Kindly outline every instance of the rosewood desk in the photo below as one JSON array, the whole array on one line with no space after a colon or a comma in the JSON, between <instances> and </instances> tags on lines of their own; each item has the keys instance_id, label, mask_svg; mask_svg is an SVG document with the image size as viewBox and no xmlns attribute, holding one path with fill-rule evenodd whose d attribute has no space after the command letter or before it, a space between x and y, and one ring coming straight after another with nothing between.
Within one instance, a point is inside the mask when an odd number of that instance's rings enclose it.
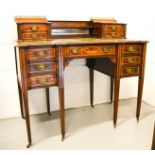
<instances>
[{"instance_id":1,"label":"rosewood desk","mask_svg":"<svg viewBox=\"0 0 155 155\"><path fill-rule=\"evenodd\" d=\"M145 59L146 51L146 41L141 41L121 39L106 39L84 38L78 38L76 39L54 39L51 41L46 41L22 42L20 41L16 43L15 50L16 56L17 58L17 53L16 49L19 49L20 70L21 74L21 81L18 74L18 79L19 87L21 87L20 92L21 105L25 106L24 107L25 119L26 123L29 146L32 144L31 135L29 115L28 100L28 95L27 91L33 88L46 88L52 86L59 86L60 108L60 114L61 128L62 140L65 136L65 123L64 82L64 70L69 61L73 59L80 58L87 58L87 65L90 69L90 95L91 105L93 105L93 84L93 78L92 71L95 70L101 71L103 72L102 68L104 68L106 74L113 76L114 80L114 101L113 122L115 127L117 120L119 93L120 79L126 77L139 76L138 88L138 92L137 107L136 114L137 120L139 120L142 95L144 76ZM31 71L41 72L44 71L43 73L37 74L31 74Z\"/></svg>"}]
</instances>

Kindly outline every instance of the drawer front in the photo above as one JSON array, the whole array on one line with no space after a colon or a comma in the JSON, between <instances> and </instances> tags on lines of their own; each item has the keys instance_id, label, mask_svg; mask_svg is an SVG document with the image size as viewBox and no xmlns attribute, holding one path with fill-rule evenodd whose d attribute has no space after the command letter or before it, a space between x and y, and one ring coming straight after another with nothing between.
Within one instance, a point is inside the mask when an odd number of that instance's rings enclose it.
<instances>
[{"instance_id":1,"label":"drawer front","mask_svg":"<svg viewBox=\"0 0 155 155\"><path fill-rule=\"evenodd\" d=\"M55 56L55 49L53 48L30 48L26 53L26 57L29 62L36 62L45 61L52 60Z\"/></svg>"},{"instance_id":2,"label":"drawer front","mask_svg":"<svg viewBox=\"0 0 155 155\"><path fill-rule=\"evenodd\" d=\"M41 75L33 76L35 75L28 77L28 86L29 88L42 87L53 85L57 84L56 83L56 75L49 74L47 75Z\"/></svg>"},{"instance_id":3,"label":"drawer front","mask_svg":"<svg viewBox=\"0 0 155 155\"><path fill-rule=\"evenodd\" d=\"M140 69L140 67L125 67L127 68L122 68L121 71L121 76L124 77L131 76L135 76L141 74Z\"/></svg>"},{"instance_id":4,"label":"drawer front","mask_svg":"<svg viewBox=\"0 0 155 155\"><path fill-rule=\"evenodd\" d=\"M117 24L107 24L109 25L104 25L103 29L104 37L109 38L124 38L125 36L125 25Z\"/></svg>"},{"instance_id":5,"label":"drawer front","mask_svg":"<svg viewBox=\"0 0 155 155\"><path fill-rule=\"evenodd\" d=\"M137 53L142 54L143 46L140 44L127 44L123 45L122 53L125 54Z\"/></svg>"},{"instance_id":6,"label":"drawer front","mask_svg":"<svg viewBox=\"0 0 155 155\"><path fill-rule=\"evenodd\" d=\"M31 24L32 23L28 24L30 23L27 23L19 25L19 31L23 33L24 32L43 32L47 31L47 25L45 24L33 24L35 23Z\"/></svg>"},{"instance_id":7,"label":"drawer front","mask_svg":"<svg viewBox=\"0 0 155 155\"><path fill-rule=\"evenodd\" d=\"M47 32L31 32L33 33L29 32L31 33L20 33L20 39L25 40L44 40L48 38L48 36Z\"/></svg>"},{"instance_id":8,"label":"drawer front","mask_svg":"<svg viewBox=\"0 0 155 155\"><path fill-rule=\"evenodd\" d=\"M117 32L105 31L104 33L104 37L107 38L125 38L125 35L123 31Z\"/></svg>"},{"instance_id":9,"label":"drawer front","mask_svg":"<svg viewBox=\"0 0 155 155\"><path fill-rule=\"evenodd\" d=\"M142 63L142 57L140 56L126 56L125 58L125 55L122 59L122 66L129 65L141 65Z\"/></svg>"},{"instance_id":10,"label":"drawer front","mask_svg":"<svg viewBox=\"0 0 155 155\"><path fill-rule=\"evenodd\" d=\"M27 65L27 72L32 74L33 73L37 73L52 72L56 72L56 63L54 62L43 62L41 63L31 63Z\"/></svg>"},{"instance_id":11,"label":"drawer front","mask_svg":"<svg viewBox=\"0 0 155 155\"><path fill-rule=\"evenodd\" d=\"M67 47L65 50L65 57L85 57L98 56L116 54L116 49L115 45L106 45L104 46L92 46L76 47Z\"/></svg>"}]
</instances>

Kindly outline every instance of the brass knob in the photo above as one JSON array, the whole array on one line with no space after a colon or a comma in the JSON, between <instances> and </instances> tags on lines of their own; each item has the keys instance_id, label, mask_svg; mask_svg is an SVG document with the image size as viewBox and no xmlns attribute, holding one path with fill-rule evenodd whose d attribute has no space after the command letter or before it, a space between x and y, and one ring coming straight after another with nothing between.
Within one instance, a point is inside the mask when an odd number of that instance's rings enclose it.
<instances>
[{"instance_id":1,"label":"brass knob","mask_svg":"<svg viewBox=\"0 0 155 155\"><path fill-rule=\"evenodd\" d=\"M31 28L31 29L33 32L37 31L38 27L35 25L34 24Z\"/></svg>"},{"instance_id":2,"label":"brass knob","mask_svg":"<svg viewBox=\"0 0 155 155\"><path fill-rule=\"evenodd\" d=\"M45 50L43 51L36 51L35 53L36 57L41 58L47 56L48 52Z\"/></svg>"},{"instance_id":3,"label":"brass knob","mask_svg":"<svg viewBox=\"0 0 155 155\"><path fill-rule=\"evenodd\" d=\"M112 27L113 32L114 31L115 31L117 27L114 25Z\"/></svg>"},{"instance_id":4,"label":"brass knob","mask_svg":"<svg viewBox=\"0 0 155 155\"><path fill-rule=\"evenodd\" d=\"M126 60L130 63L133 63L134 61L134 59L130 57L131 58L129 58Z\"/></svg>"},{"instance_id":5,"label":"brass knob","mask_svg":"<svg viewBox=\"0 0 155 155\"><path fill-rule=\"evenodd\" d=\"M113 38L116 37L116 33L115 32L111 32L111 34Z\"/></svg>"},{"instance_id":6,"label":"brass knob","mask_svg":"<svg viewBox=\"0 0 155 155\"><path fill-rule=\"evenodd\" d=\"M48 65L46 64L38 64L34 66L36 67L36 69L40 71L41 69L41 71L47 69Z\"/></svg>"},{"instance_id":7,"label":"brass knob","mask_svg":"<svg viewBox=\"0 0 155 155\"><path fill-rule=\"evenodd\" d=\"M126 69L127 73L132 73L132 69L130 68L128 68Z\"/></svg>"},{"instance_id":8,"label":"brass knob","mask_svg":"<svg viewBox=\"0 0 155 155\"><path fill-rule=\"evenodd\" d=\"M33 39L37 39L38 37L39 36L35 33L32 33L32 37Z\"/></svg>"},{"instance_id":9,"label":"brass knob","mask_svg":"<svg viewBox=\"0 0 155 155\"><path fill-rule=\"evenodd\" d=\"M109 53L110 51L110 49L106 47L105 47L102 49L104 53Z\"/></svg>"},{"instance_id":10,"label":"brass knob","mask_svg":"<svg viewBox=\"0 0 155 155\"><path fill-rule=\"evenodd\" d=\"M135 48L133 46L129 46L128 49L128 51L133 52L135 51Z\"/></svg>"},{"instance_id":11,"label":"brass knob","mask_svg":"<svg viewBox=\"0 0 155 155\"><path fill-rule=\"evenodd\" d=\"M72 51L73 54L79 54L80 53L80 49L76 48L73 48Z\"/></svg>"},{"instance_id":12,"label":"brass knob","mask_svg":"<svg viewBox=\"0 0 155 155\"><path fill-rule=\"evenodd\" d=\"M47 85L50 79L49 77L39 77L35 79L37 80L36 81L38 84Z\"/></svg>"}]
</instances>

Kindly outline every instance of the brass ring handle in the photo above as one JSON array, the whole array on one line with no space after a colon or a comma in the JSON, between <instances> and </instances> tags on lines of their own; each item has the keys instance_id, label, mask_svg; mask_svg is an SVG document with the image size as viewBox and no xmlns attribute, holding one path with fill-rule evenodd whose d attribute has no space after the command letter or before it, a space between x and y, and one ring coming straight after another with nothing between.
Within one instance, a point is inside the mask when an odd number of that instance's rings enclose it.
<instances>
[{"instance_id":1,"label":"brass ring handle","mask_svg":"<svg viewBox=\"0 0 155 155\"><path fill-rule=\"evenodd\" d=\"M74 48L74 50L73 48L71 52L74 54L79 54L80 53L80 49L76 48Z\"/></svg>"},{"instance_id":2,"label":"brass ring handle","mask_svg":"<svg viewBox=\"0 0 155 155\"><path fill-rule=\"evenodd\" d=\"M34 32L38 30L38 27L35 25L34 24L31 28L32 31Z\"/></svg>"},{"instance_id":3,"label":"brass ring handle","mask_svg":"<svg viewBox=\"0 0 155 155\"><path fill-rule=\"evenodd\" d=\"M105 47L102 49L104 53L109 53L110 51L110 49L106 47Z\"/></svg>"},{"instance_id":4,"label":"brass ring handle","mask_svg":"<svg viewBox=\"0 0 155 155\"><path fill-rule=\"evenodd\" d=\"M35 53L36 57L41 58L47 56L48 52L45 50L41 51L36 51Z\"/></svg>"},{"instance_id":5,"label":"brass ring handle","mask_svg":"<svg viewBox=\"0 0 155 155\"><path fill-rule=\"evenodd\" d=\"M128 49L128 51L133 52L136 50L133 46L129 46Z\"/></svg>"},{"instance_id":6,"label":"brass ring handle","mask_svg":"<svg viewBox=\"0 0 155 155\"><path fill-rule=\"evenodd\" d=\"M128 68L126 69L127 73L132 73L132 69L130 68Z\"/></svg>"},{"instance_id":7,"label":"brass ring handle","mask_svg":"<svg viewBox=\"0 0 155 155\"><path fill-rule=\"evenodd\" d=\"M36 70L40 71L45 70L49 67L48 66L47 64L36 64L35 66Z\"/></svg>"},{"instance_id":8,"label":"brass ring handle","mask_svg":"<svg viewBox=\"0 0 155 155\"><path fill-rule=\"evenodd\" d=\"M32 33L32 38L34 39L38 39L38 35L36 33Z\"/></svg>"},{"instance_id":9,"label":"brass ring handle","mask_svg":"<svg viewBox=\"0 0 155 155\"><path fill-rule=\"evenodd\" d=\"M36 77L36 82L39 84L47 85L50 79L49 77L38 77L37 79Z\"/></svg>"}]
</instances>

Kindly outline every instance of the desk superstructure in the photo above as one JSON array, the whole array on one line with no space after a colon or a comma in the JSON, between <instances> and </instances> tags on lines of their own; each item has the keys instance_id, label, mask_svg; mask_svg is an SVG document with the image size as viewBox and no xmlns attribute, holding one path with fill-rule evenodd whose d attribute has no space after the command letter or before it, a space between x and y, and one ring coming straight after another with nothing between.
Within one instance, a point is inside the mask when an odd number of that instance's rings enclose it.
<instances>
[{"instance_id":1,"label":"desk superstructure","mask_svg":"<svg viewBox=\"0 0 155 155\"><path fill-rule=\"evenodd\" d=\"M114 101L113 120L114 126L116 126L118 109L120 78L139 76L138 88L137 105L136 116L138 121L139 120L142 97L143 84L144 80L145 57L146 53L146 47L147 41L135 40L130 40L126 39L126 24L112 23L94 23L91 21L52 21L36 23L38 22L21 22L17 23L18 29L18 40L15 46L15 53L18 85L22 117L25 118L28 138L28 148L32 142L29 116L28 95L28 90L39 88L45 88L47 100L47 110L50 116L49 87L58 86L59 90L60 106L60 117L62 140L65 136L65 119L64 86L64 69L72 59L81 58L86 58L86 65L88 66L90 75L90 104L93 108L93 95L94 73L94 69L102 73L110 76L111 86L111 103L114 95Z\"/></svg>"}]
</instances>

